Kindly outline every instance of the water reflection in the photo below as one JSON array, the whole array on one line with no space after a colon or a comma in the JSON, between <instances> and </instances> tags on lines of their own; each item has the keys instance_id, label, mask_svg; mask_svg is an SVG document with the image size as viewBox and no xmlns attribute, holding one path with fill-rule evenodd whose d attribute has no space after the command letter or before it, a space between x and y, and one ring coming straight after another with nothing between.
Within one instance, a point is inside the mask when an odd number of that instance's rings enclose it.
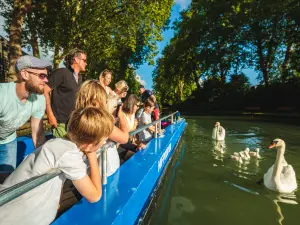
<instances>
[{"instance_id":1,"label":"water reflection","mask_svg":"<svg viewBox=\"0 0 300 225\"><path fill-rule=\"evenodd\" d=\"M168 215L168 223L174 225L176 225L187 224L182 216L183 213L190 213L194 212L196 207L194 205L191 200L185 197L181 196L173 196L171 200L171 206Z\"/></svg>"},{"instance_id":2,"label":"water reflection","mask_svg":"<svg viewBox=\"0 0 300 225\"><path fill-rule=\"evenodd\" d=\"M219 160L223 162L224 155L226 148L225 141L220 141L212 140L213 147L212 150L214 154L214 158L217 160Z\"/></svg>"},{"instance_id":3,"label":"water reflection","mask_svg":"<svg viewBox=\"0 0 300 225\"><path fill-rule=\"evenodd\" d=\"M284 216L279 203L287 204L292 205L298 205L297 198L295 194L293 193L287 194L279 193L275 195L266 195L266 197L270 199L274 202L276 210L278 214L278 224L283 225Z\"/></svg>"}]
</instances>

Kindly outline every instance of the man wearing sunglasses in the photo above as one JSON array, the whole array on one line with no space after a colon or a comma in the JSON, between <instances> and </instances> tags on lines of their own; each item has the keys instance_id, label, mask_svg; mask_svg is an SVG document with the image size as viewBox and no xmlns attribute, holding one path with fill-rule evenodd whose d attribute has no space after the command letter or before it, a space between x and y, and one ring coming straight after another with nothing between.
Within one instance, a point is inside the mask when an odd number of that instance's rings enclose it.
<instances>
[{"instance_id":1,"label":"man wearing sunglasses","mask_svg":"<svg viewBox=\"0 0 300 225\"><path fill-rule=\"evenodd\" d=\"M57 69L50 74L47 85L45 86L45 90L44 94L46 99L46 111L50 125L52 125L52 132L55 137L64 137L66 134L66 124L69 118L71 113L74 109L75 105L75 98L79 87L82 81L79 72L85 71L87 57L85 52L77 48L71 50L64 60L65 68L61 68Z\"/></svg>"},{"instance_id":2,"label":"man wearing sunglasses","mask_svg":"<svg viewBox=\"0 0 300 225\"><path fill-rule=\"evenodd\" d=\"M45 99L43 95L45 83L49 80L47 80L48 69L51 69L51 64L35 57L27 55L28 56L23 56L18 59L15 65L18 79L16 82L4 83L0 83L0 94L1 98L0 103L0 171L12 172L16 168L17 158L17 149L16 130L23 125L30 119L30 123L32 132L32 139L35 147L42 145L45 141L42 118L43 118L45 111Z\"/></svg>"}]
</instances>

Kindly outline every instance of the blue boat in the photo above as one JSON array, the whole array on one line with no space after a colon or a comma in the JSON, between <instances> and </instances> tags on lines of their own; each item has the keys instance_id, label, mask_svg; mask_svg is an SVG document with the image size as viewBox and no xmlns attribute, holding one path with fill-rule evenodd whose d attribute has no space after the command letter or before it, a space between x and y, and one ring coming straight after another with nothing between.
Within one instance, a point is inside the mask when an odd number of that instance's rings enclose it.
<instances>
[{"instance_id":1,"label":"blue boat","mask_svg":"<svg viewBox=\"0 0 300 225\"><path fill-rule=\"evenodd\" d=\"M123 225L136 224L143 215L149 204L152 198L168 164L184 131L187 124L183 118L170 125L166 129L163 137L154 138L148 143L146 148L136 153L128 160L111 176L107 180L107 184L103 185L102 197L100 201L96 203L90 203L84 199L81 200L52 223L53 225L74 224L88 224ZM18 147L22 149L18 159L22 161L22 157L32 152L33 148L32 140L28 137L18 137Z\"/></svg>"}]
</instances>

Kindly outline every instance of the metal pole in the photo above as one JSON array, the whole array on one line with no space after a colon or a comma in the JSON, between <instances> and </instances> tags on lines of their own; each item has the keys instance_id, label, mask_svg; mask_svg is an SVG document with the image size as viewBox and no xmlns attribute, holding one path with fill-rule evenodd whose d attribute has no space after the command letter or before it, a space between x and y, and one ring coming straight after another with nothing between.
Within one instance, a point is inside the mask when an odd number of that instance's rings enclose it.
<instances>
[{"instance_id":1,"label":"metal pole","mask_svg":"<svg viewBox=\"0 0 300 225\"><path fill-rule=\"evenodd\" d=\"M161 121L159 121L159 130L161 133L162 128L161 130Z\"/></svg>"},{"instance_id":2,"label":"metal pole","mask_svg":"<svg viewBox=\"0 0 300 225\"><path fill-rule=\"evenodd\" d=\"M172 113L171 120L171 124L175 123L174 122L174 117Z\"/></svg>"},{"instance_id":3,"label":"metal pole","mask_svg":"<svg viewBox=\"0 0 300 225\"><path fill-rule=\"evenodd\" d=\"M107 148L105 148L102 152L102 184L105 185L107 184Z\"/></svg>"},{"instance_id":4,"label":"metal pole","mask_svg":"<svg viewBox=\"0 0 300 225\"><path fill-rule=\"evenodd\" d=\"M157 122L155 125L155 138L157 138L157 130L158 132Z\"/></svg>"}]
</instances>

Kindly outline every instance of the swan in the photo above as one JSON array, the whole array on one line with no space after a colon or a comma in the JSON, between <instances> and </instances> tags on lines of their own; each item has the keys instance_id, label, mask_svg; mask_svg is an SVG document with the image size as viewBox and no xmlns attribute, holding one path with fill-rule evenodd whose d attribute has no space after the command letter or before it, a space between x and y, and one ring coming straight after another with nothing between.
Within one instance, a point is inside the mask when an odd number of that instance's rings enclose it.
<instances>
[{"instance_id":1,"label":"swan","mask_svg":"<svg viewBox=\"0 0 300 225\"><path fill-rule=\"evenodd\" d=\"M248 160L248 158L245 152L246 151L241 151L237 153L239 154L239 155L242 159L243 160ZM235 155L236 155L236 154L235 153Z\"/></svg>"},{"instance_id":2,"label":"swan","mask_svg":"<svg viewBox=\"0 0 300 225\"><path fill-rule=\"evenodd\" d=\"M268 189L281 193L290 193L294 191L297 187L296 176L295 172L292 166L287 163L284 157L285 149L285 143L283 140L279 139L274 139L269 147L269 148L273 148L275 147L277 149L277 153L276 160L273 166L271 166L263 178L264 184Z\"/></svg>"},{"instance_id":3,"label":"swan","mask_svg":"<svg viewBox=\"0 0 300 225\"><path fill-rule=\"evenodd\" d=\"M255 158L261 159L261 157L259 153L260 149L258 148L256 148L255 151L249 152L250 156L257 157Z\"/></svg>"},{"instance_id":4,"label":"swan","mask_svg":"<svg viewBox=\"0 0 300 225\"><path fill-rule=\"evenodd\" d=\"M216 122L215 127L214 129L213 127L212 138L215 140L219 141L223 141L225 138L225 129L221 126L219 122Z\"/></svg>"},{"instance_id":5,"label":"swan","mask_svg":"<svg viewBox=\"0 0 300 225\"><path fill-rule=\"evenodd\" d=\"M239 163L243 163L242 154L241 153L237 153L240 155L237 155L234 153L235 154L230 156L232 160L238 161Z\"/></svg>"},{"instance_id":6,"label":"swan","mask_svg":"<svg viewBox=\"0 0 300 225\"><path fill-rule=\"evenodd\" d=\"M243 161L241 157L234 155L232 155L230 156L232 160L238 161L239 163L243 163Z\"/></svg>"},{"instance_id":7,"label":"swan","mask_svg":"<svg viewBox=\"0 0 300 225\"><path fill-rule=\"evenodd\" d=\"M250 158L251 158L249 154L250 150L251 149L247 148L242 152L244 152L245 158L245 160L250 160Z\"/></svg>"}]
</instances>

